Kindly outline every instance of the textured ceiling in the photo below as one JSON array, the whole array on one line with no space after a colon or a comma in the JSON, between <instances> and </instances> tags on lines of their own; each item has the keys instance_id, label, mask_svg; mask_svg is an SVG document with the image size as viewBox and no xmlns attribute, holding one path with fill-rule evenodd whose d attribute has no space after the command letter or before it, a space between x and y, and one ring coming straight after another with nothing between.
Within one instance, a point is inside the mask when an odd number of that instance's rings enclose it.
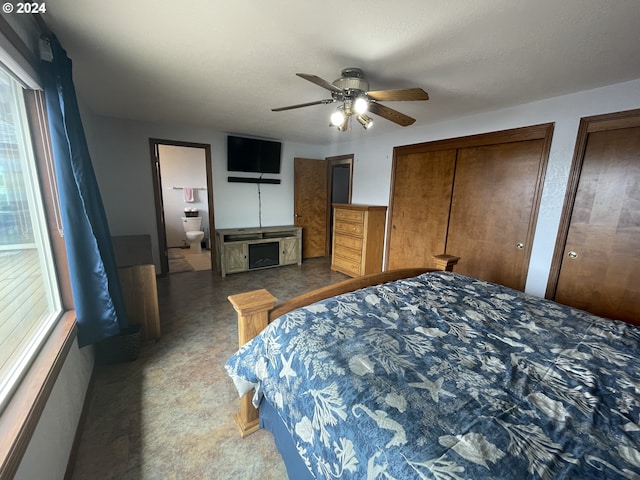
<instances>
[{"instance_id":1,"label":"textured ceiling","mask_svg":"<svg viewBox=\"0 0 640 480\"><path fill-rule=\"evenodd\" d=\"M172 1L162 0L54 0L47 3L46 23L59 39L73 61L76 89L83 103L95 114L145 121L199 126L221 131L290 141L321 144L342 139L388 133L404 128L376 116L373 128L365 132L357 123L350 132L341 133L328 126L328 118L336 105L321 105L274 113L271 108L330 98L329 92L294 75L299 72L317 75L332 82L346 66L362 67L373 89L421 87L431 95L428 102L390 102L385 104L417 119L416 125L432 123L460 116L640 78L640 4L638 0L374 0L326 0L314 3L297 0Z\"/></svg>"}]
</instances>

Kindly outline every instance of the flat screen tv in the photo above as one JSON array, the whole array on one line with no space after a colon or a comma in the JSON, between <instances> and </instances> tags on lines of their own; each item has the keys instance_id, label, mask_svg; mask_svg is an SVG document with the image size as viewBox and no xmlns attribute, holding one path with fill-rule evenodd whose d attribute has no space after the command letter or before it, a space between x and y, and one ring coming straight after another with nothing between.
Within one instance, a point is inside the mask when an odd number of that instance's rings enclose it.
<instances>
[{"instance_id":1,"label":"flat screen tv","mask_svg":"<svg viewBox=\"0 0 640 480\"><path fill-rule=\"evenodd\" d=\"M227 140L227 171L265 173L280 173L281 149L281 143L279 142L228 135Z\"/></svg>"}]
</instances>

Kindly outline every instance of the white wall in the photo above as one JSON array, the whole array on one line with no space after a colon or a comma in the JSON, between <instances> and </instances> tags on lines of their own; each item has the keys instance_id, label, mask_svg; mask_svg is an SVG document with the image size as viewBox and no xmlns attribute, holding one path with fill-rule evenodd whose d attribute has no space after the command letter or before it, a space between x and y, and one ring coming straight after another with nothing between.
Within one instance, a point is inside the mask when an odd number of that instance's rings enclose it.
<instances>
[{"instance_id":1,"label":"white wall","mask_svg":"<svg viewBox=\"0 0 640 480\"><path fill-rule=\"evenodd\" d=\"M91 375L93 364L93 355L91 347L79 348L75 339L54 386L14 479L19 480L48 479L62 479L64 476Z\"/></svg>"},{"instance_id":2,"label":"white wall","mask_svg":"<svg viewBox=\"0 0 640 480\"><path fill-rule=\"evenodd\" d=\"M83 119L93 163L112 235L151 234L154 259L159 272L159 257L149 140L151 138L188 142L210 144L212 160L215 228L225 228L259 226L289 225L293 223L293 157L323 158L323 148L318 146L283 142L281 173L277 175L265 175L265 178L281 178L281 185L260 184L261 216L257 184L229 183L226 178L231 175L226 171L226 133L181 125L165 125L132 121L100 116L87 116ZM235 172L230 176L242 176Z\"/></svg>"},{"instance_id":3,"label":"white wall","mask_svg":"<svg viewBox=\"0 0 640 480\"><path fill-rule=\"evenodd\" d=\"M640 79L619 84L476 115L422 127L399 128L397 134L379 137L371 136L359 142L334 144L327 147L325 156L338 155L347 152L355 154L353 194L352 202L388 205L393 147L545 123L554 122L555 126L543 191L527 280L526 292L543 297L545 292L574 149L579 122L581 117L640 108Z\"/></svg>"}]
</instances>

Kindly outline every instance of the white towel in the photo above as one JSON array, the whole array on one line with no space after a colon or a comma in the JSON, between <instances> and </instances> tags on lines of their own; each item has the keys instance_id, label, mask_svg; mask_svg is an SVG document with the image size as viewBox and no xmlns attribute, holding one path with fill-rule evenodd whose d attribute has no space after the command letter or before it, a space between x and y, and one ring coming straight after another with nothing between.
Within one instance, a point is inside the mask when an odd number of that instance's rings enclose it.
<instances>
[{"instance_id":1,"label":"white towel","mask_svg":"<svg viewBox=\"0 0 640 480\"><path fill-rule=\"evenodd\" d=\"M184 202L187 203L193 203L194 201L194 192L193 188L185 187L183 189Z\"/></svg>"}]
</instances>

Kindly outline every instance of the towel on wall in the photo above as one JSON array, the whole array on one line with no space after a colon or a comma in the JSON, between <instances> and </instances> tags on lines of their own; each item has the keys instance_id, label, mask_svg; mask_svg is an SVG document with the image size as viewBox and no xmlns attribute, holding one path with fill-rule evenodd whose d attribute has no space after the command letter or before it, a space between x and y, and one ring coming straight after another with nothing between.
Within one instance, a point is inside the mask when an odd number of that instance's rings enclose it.
<instances>
[{"instance_id":1,"label":"towel on wall","mask_svg":"<svg viewBox=\"0 0 640 480\"><path fill-rule=\"evenodd\" d=\"M194 189L189 187L184 187L183 190L184 202L189 203L193 203L194 201Z\"/></svg>"}]
</instances>

